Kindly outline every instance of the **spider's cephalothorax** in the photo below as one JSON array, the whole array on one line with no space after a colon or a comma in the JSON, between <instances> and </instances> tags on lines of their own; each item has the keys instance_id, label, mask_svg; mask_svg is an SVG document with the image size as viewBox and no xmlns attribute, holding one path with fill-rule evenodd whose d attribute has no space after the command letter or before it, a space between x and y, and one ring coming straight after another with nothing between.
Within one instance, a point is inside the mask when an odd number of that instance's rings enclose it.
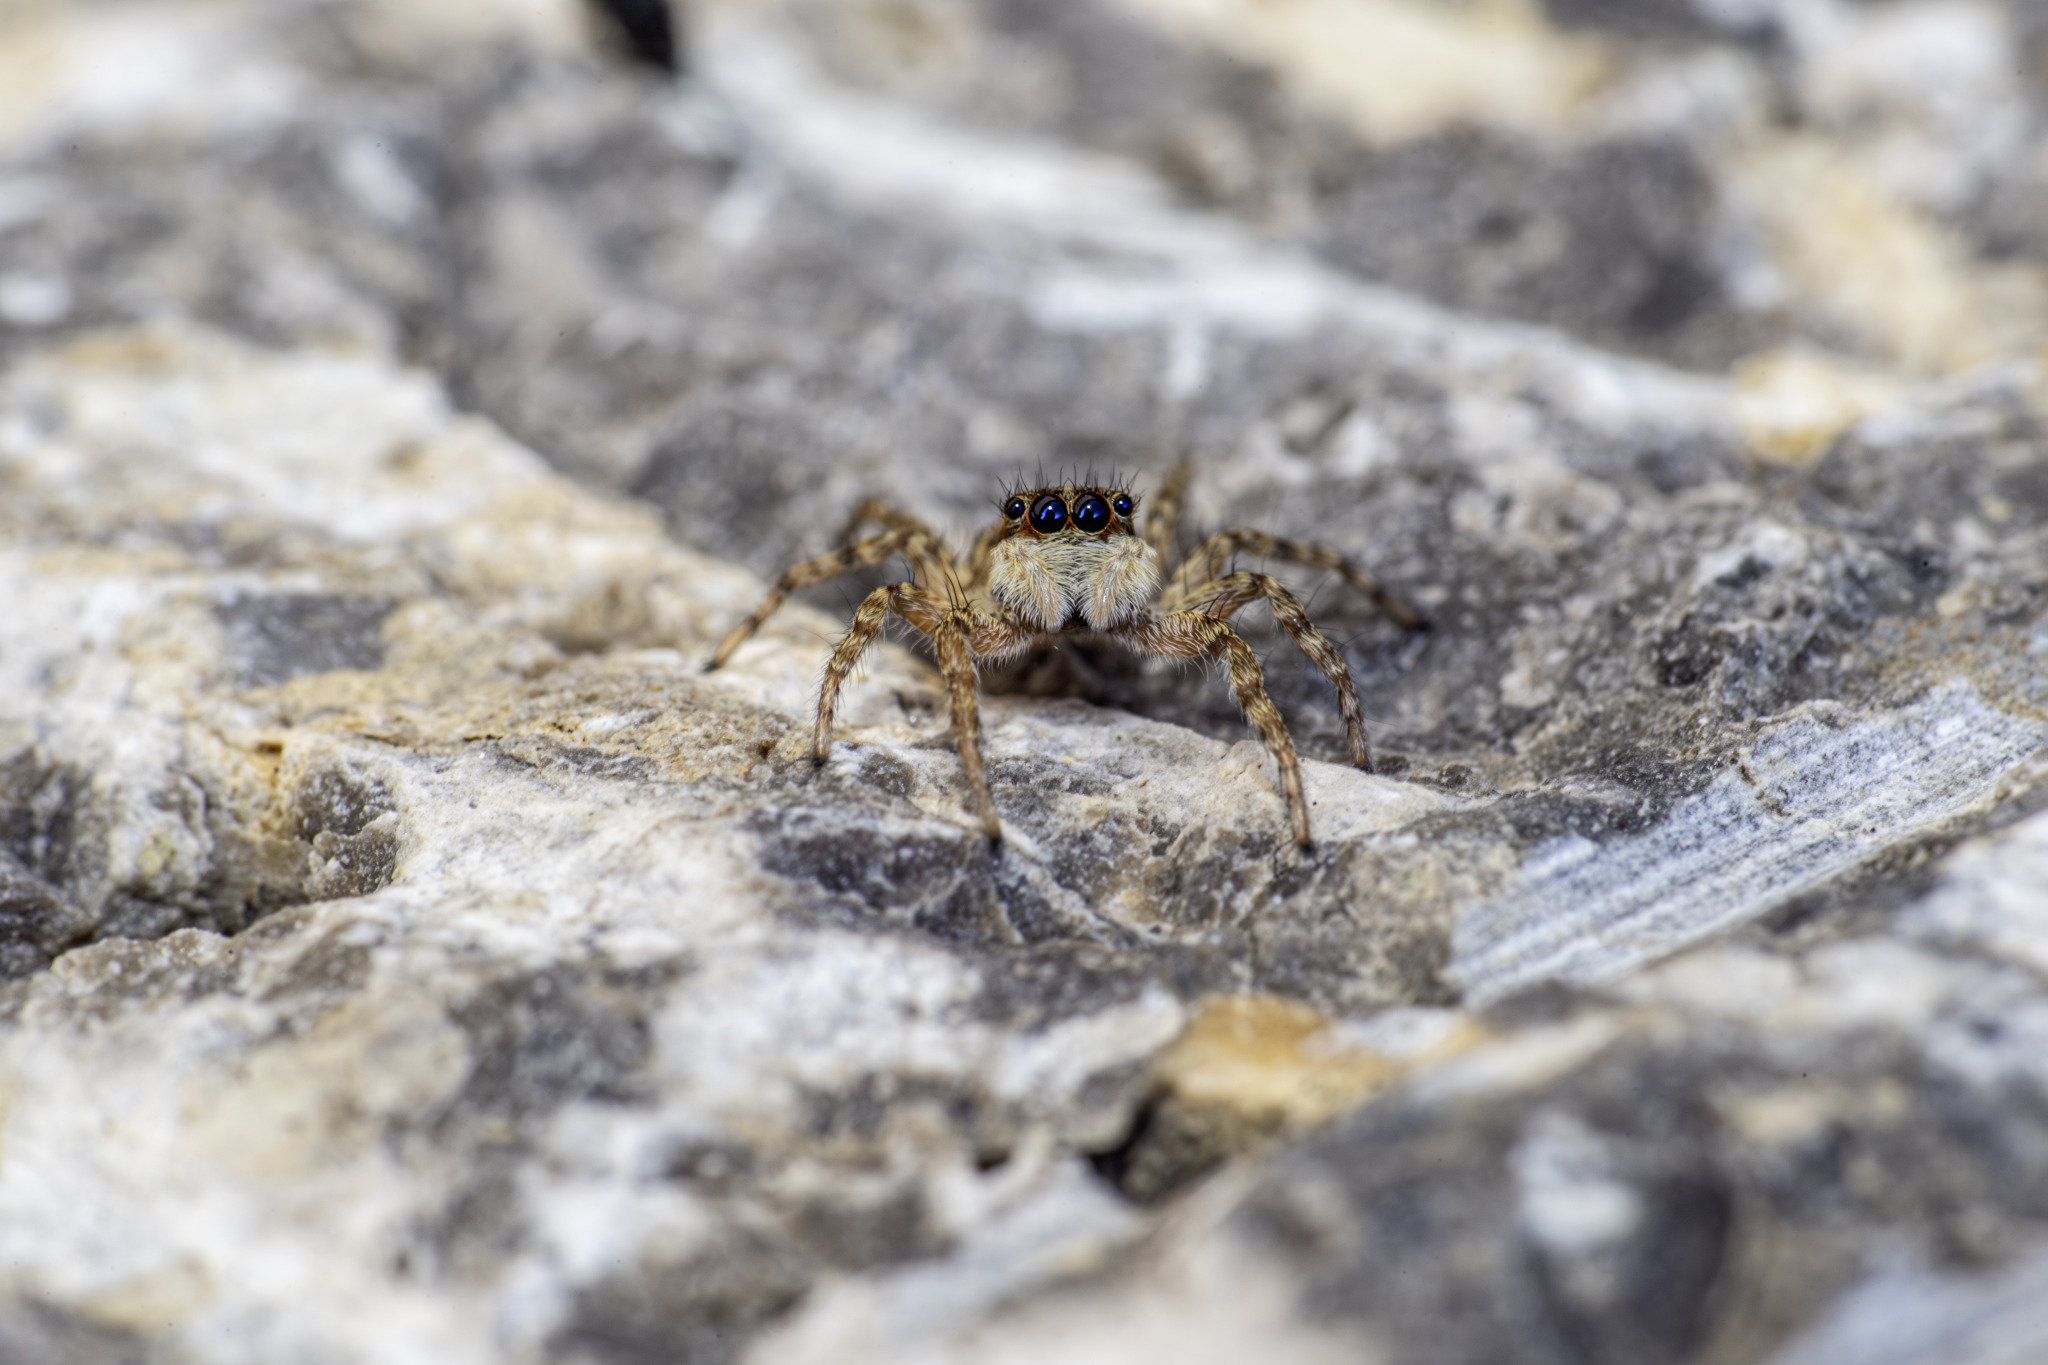
<instances>
[{"instance_id":1,"label":"spider's cephalothorax","mask_svg":"<svg viewBox=\"0 0 2048 1365\"><path fill-rule=\"evenodd\" d=\"M1184 463L1168 477L1140 531L1135 496L1119 487L1069 486L1012 491L1002 499L1000 520L978 536L963 567L943 542L919 520L871 499L855 509L838 552L790 568L752 615L729 633L706 668L720 667L793 590L901 553L910 565L914 581L879 587L864 600L826 669L813 736L813 758L825 760L839 689L891 612L929 636L948 686L952 723L975 808L991 840L1002 837L981 760L975 681L976 662L1005 660L1065 634L1105 639L1160 657L1220 659L1239 702L1279 767L1297 844L1310 844L1307 804L1292 740L1265 690L1257 656L1228 623L1234 612L1254 601L1266 600L1277 622L1335 685L1355 765L1370 769L1370 750L1353 683L1342 656L1311 622L1298 598L1268 574L1227 571L1240 550L1337 572L1405 628L1423 623L1336 550L1247 530L1228 530L1209 536L1161 586L1189 470ZM872 522L883 530L858 541L855 533Z\"/></svg>"},{"instance_id":2,"label":"spider's cephalothorax","mask_svg":"<svg viewBox=\"0 0 2048 1365\"><path fill-rule=\"evenodd\" d=\"M1128 491L1114 489L1064 487L1015 493L1003 500L1003 520L987 559L988 596L1017 620L1047 632L1070 630L1111 631L1136 619L1160 589L1160 554L1139 535L1135 524L1136 500Z\"/></svg>"}]
</instances>

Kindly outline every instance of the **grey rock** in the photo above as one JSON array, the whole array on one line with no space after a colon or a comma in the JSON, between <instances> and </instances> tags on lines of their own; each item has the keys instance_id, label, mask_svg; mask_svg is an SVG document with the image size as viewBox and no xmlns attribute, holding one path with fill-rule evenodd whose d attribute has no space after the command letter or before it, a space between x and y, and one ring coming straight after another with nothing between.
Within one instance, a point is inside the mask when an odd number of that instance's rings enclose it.
<instances>
[{"instance_id":1,"label":"grey rock","mask_svg":"<svg viewBox=\"0 0 2048 1365\"><path fill-rule=\"evenodd\" d=\"M699 6L687 83L607 64L565 16L481 5L437 18L392 5L41 7L5 25L108 60L145 39L164 70L245 72L109 91L68 58L18 73L27 111L0 120L0 1205L0 1355L69 1360L560 1362L1120 1359L1730 1362L2025 1360L2048 1213L2043 905L2048 454L2038 353L2048 307L2024 205L2039 175L2029 14L1966 6L1552 7L1500 37L1544 96L1512 117L1457 66L1415 70L1416 115L1332 99L1307 45L1249 10L1220 30L1172 1L917 4ZM1428 613L1424 634L1300 581L1358 679L1382 765L1351 770L1328 686L1264 623L1245 623L1305 758L1318 846L1294 849L1270 765L1215 680L1077 647L988 675L983 728L1004 843L992 851L970 815L938 681L913 649L884 646L846 697L829 761L807 755L816 679L861 577L808 591L713 676L701 663L786 563L825 549L857 497L880 493L964 537L1020 469L1121 465L1147 490L1176 454L1196 462L1190 533L1245 524L1335 544ZM1998 69L1931 103L1918 61L1982 63ZM1470 39L1481 8L1431 11L1438 36Z\"/></svg>"}]
</instances>

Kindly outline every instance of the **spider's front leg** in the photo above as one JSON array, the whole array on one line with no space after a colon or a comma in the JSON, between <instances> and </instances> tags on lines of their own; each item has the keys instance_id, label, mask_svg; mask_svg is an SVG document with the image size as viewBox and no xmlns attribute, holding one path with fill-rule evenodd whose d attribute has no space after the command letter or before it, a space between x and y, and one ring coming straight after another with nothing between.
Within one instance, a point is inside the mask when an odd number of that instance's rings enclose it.
<instances>
[{"instance_id":1,"label":"spider's front leg","mask_svg":"<svg viewBox=\"0 0 2048 1365\"><path fill-rule=\"evenodd\" d=\"M920 582L947 581L952 577L950 556L942 544L928 529L915 525L897 525L883 533L846 546L830 554L799 563L786 571L751 615L728 633L705 668L706 673L717 669L782 605L791 592L884 560L899 552L907 558Z\"/></svg>"},{"instance_id":2,"label":"spider's front leg","mask_svg":"<svg viewBox=\"0 0 2048 1365\"><path fill-rule=\"evenodd\" d=\"M1346 728L1353 766L1368 772L1372 770L1370 743L1358 702L1355 685L1342 654L1314 624L1299 599L1271 575L1240 571L1212 582L1203 589L1194 610L1226 620L1245 605L1264 598L1276 620L1308 658L1323 672L1335 689Z\"/></svg>"},{"instance_id":3,"label":"spider's front leg","mask_svg":"<svg viewBox=\"0 0 2048 1365\"><path fill-rule=\"evenodd\" d=\"M948 690L950 718L972 805L992 843L1002 839L981 753L975 655L1013 652L1024 644L1021 628L908 583L878 587L860 604L847 633L833 653L821 685L813 739L813 760L822 764L829 755L832 725L840 690L892 611L933 640L938 664Z\"/></svg>"},{"instance_id":4,"label":"spider's front leg","mask_svg":"<svg viewBox=\"0 0 2048 1365\"><path fill-rule=\"evenodd\" d=\"M1205 612L1186 610L1145 618L1113 633L1141 651L1168 657L1216 657L1226 662L1233 691L1249 722L1276 761L1289 809L1295 842L1304 849L1312 845L1308 814L1299 761L1284 721L1264 688L1262 671L1253 649L1223 619Z\"/></svg>"}]
</instances>

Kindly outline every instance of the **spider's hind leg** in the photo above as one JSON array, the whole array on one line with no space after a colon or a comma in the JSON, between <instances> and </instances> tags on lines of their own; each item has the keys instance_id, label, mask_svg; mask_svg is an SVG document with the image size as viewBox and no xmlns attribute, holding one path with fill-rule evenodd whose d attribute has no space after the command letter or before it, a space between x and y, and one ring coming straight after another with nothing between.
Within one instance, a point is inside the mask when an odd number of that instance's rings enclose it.
<instances>
[{"instance_id":1,"label":"spider's hind leg","mask_svg":"<svg viewBox=\"0 0 2048 1365\"><path fill-rule=\"evenodd\" d=\"M1151 496L1144 523L1143 534L1145 540L1158 556L1162 565L1171 563L1173 544L1181 517L1186 490L1192 476L1192 464L1183 458L1175 464L1162 484Z\"/></svg>"},{"instance_id":2,"label":"spider's hind leg","mask_svg":"<svg viewBox=\"0 0 2048 1365\"><path fill-rule=\"evenodd\" d=\"M922 519L883 499L871 497L863 499L854 507L834 543L844 546L856 543L860 530L871 524L883 531L903 531L920 532L943 550L937 533Z\"/></svg>"},{"instance_id":3,"label":"spider's hind leg","mask_svg":"<svg viewBox=\"0 0 2048 1365\"><path fill-rule=\"evenodd\" d=\"M1276 621L1334 686L1344 720L1353 766L1369 772L1372 768L1370 744L1358 702L1355 685L1342 654L1314 624L1299 599L1271 575L1240 571L1205 586L1197 611L1225 620L1242 607L1264 597Z\"/></svg>"},{"instance_id":4,"label":"spider's hind leg","mask_svg":"<svg viewBox=\"0 0 2048 1365\"><path fill-rule=\"evenodd\" d=\"M1208 537L1176 571L1159 604L1162 610L1176 609L1207 595L1202 591L1219 580L1239 551L1338 573L1350 587L1375 603L1392 620L1406 630L1426 629L1427 622L1415 611L1395 598L1339 550L1319 543L1287 539L1256 530L1240 528L1222 531Z\"/></svg>"}]
</instances>

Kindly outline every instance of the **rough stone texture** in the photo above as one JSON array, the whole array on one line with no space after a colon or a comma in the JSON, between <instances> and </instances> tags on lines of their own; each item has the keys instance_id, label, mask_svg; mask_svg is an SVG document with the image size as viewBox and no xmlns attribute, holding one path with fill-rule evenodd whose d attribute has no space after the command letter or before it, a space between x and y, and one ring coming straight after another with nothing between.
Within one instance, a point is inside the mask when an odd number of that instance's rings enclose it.
<instances>
[{"instance_id":1,"label":"rough stone texture","mask_svg":"<svg viewBox=\"0 0 2048 1365\"><path fill-rule=\"evenodd\" d=\"M2048 1355L2038 1301L2048 1277L2048 421L2043 23L2031 7L1948 0L1878 5L930 0L708 2L691 13L680 85L618 61L572 5L38 1L0 14L0 1303L0 1359L95 1362L1348 1360L1947 1365ZM1042 465L1122 465L1146 488L1175 453L1195 460L1194 529L1244 523L1340 545L1431 615L1409 635L1309 575L1300 584L1357 674L1383 764L1353 772L1327 686L1259 621L1248 623L1304 754L1318 848L1294 850L1270 766L1214 678L1077 649L991 674L984 722L1002 849L970 818L935 675L911 650L878 650L819 769L806 753L816 676L862 578L809 591L714 676L700 662L784 563L824 549L856 498L877 492L967 534L1004 478Z\"/></svg>"}]
</instances>

